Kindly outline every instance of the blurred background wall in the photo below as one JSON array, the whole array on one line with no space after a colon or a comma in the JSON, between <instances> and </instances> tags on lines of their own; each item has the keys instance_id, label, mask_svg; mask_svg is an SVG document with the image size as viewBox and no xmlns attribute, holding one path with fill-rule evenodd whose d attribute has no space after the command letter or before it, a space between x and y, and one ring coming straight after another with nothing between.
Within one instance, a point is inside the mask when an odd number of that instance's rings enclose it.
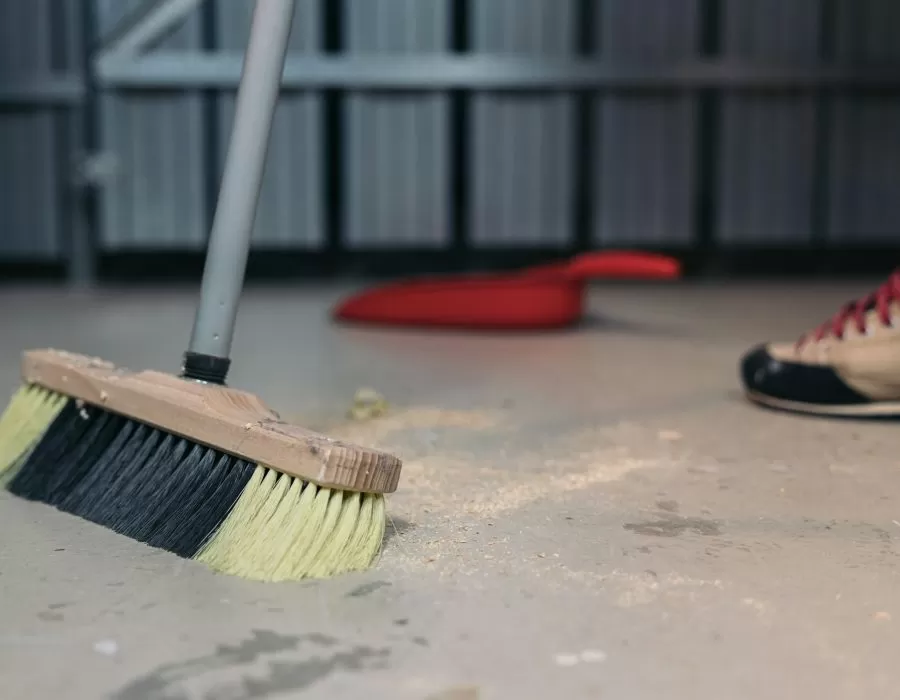
<instances>
[{"instance_id":1,"label":"blurred background wall","mask_svg":"<svg viewBox=\"0 0 900 700\"><path fill-rule=\"evenodd\" d=\"M900 3L896 0L298 0L292 46L255 233L255 270L297 274L490 266L602 247L641 247L682 252L697 272L712 272L731 259L762 271L789 263L826 269L855 258L893 267L900 231ZM184 265L196 269L209 226L232 115L237 72L252 9L250 0L205 0L154 42L142 64L113 56L101 67L91 57L166 3L138 0L0 0L0 267L8 276L18 271L67 275L75 281Z\"/></svg>"}]
</instances>

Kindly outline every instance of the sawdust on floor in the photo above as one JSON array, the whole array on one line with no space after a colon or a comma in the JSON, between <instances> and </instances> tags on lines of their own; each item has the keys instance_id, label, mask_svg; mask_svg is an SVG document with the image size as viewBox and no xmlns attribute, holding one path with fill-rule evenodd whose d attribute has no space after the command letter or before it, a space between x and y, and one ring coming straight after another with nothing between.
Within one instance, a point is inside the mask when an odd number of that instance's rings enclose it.
<instances>
[{"instance_id":1,"label":"sawdust on floor","mask_svg":"<svg viewBox=\"0 0 900 700\"><path fill-rule=\"evenodd\" d=\"M514 431L515 427L504 423L504 415L494 411L447 410L431 407L411 407L368 420L345 422L328 427L328 433L333 437L399 453L404 460L400 487L390 500L408 516L419 518L426 514L467 515L488 519L524 508L538 501L556 498L600 484L620 480L633 471L664 466L659 459L648 456L636 457L630 445L597 448L597 430L589 430L560 435L540 452L555 455L552 459L536 454L517 456L483 454L457 449L416 449L412 455L403 454L403 436L408 431L450 428L479 432L503 428ZM634 425L623 425L620 429L634 438ZM510 440L515 443L515 432L511 432Z\"/></svg>"},{"instance_id":2,"label":"sawdust on floor","mask_svg":"<svg viewBox=\"0 0 900 700\"><path fill-rule=\"evenodd\" d=\"M388 440L396 433L411 430L450 428L459 428L473 430L488 430L496 427L502 422L502 416L497 412L468 410L449 410L432 407L411 407L394 410L367 420L345 421L328 426L326 430L329 435L336 438L384 449Z\"/></svg>"},{"instance_id":3,"label":"sawdust on floor","mask_svg":"<svg viewBox=\"0 0 900 700\"><path fill-rule=\"evenodd\" d=\"M385 414L361 420L346 420L327 426L327 433L333 437L393 452L405 461L398 491L388 498L389 534L384 555L384 566L413 575L430 574L440 578L465 576L477 587L486 570L523 573L552 587L576 575L552 552L523 552L510 535L494 532L494 525L507 516L549 501L561 501L571 494L625 479L640 471L684 467L683 447L660 451L658 431L633 423L578 427L554 433L537 445L530 439L528 426L515 423L503 411L457 410L421 406L392 409ZM609 578L601 587L621 606L646 604L660 595L670 596L696 587L674 575L661 581L623 574L596 572ZM433 431L438 437L431 444L418 438ZM594 574L590 586L599 583Z\"/></svg>"}]
</instances>

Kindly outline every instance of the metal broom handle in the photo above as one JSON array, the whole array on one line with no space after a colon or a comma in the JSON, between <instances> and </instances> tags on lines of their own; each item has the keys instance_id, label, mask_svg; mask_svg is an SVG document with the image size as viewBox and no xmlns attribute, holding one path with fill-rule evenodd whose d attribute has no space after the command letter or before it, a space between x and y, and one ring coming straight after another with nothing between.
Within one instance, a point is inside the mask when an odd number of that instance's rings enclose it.
<instances>
[{"instance_id":1,"label":"metal broom handle","mask_svg":"<svg viewBox=\"0 0 900 700\"><path fill-rule=\"evenodd\" d=\"M296 0L256 0L236 101L235 115L206 256L200 297L189 347L185 354L182 375L187 378L223 384L230 364L229 358L237 312L264 171L272 124L281 83Z\"/></svg>"}]
</instances>

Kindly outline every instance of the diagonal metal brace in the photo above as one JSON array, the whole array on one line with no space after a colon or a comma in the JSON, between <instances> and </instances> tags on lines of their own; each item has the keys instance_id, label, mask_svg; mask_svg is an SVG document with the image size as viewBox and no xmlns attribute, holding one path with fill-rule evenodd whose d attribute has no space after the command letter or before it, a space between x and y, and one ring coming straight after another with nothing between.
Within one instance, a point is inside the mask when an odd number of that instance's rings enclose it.
<instances>
[{"instance_id":1,"label":"diagonal metal brace","mask_svg":"<svg viewBox=\"0 0 900 700\"><path fill-rule=\"evenodd\" d=\"M111 61L133 61L161 38L173 27L178 25L205 0L146 0L140 6L123 18L111 32L102 38L93 58L97 65L102 65Z\"/></svg>"}]
</instances>

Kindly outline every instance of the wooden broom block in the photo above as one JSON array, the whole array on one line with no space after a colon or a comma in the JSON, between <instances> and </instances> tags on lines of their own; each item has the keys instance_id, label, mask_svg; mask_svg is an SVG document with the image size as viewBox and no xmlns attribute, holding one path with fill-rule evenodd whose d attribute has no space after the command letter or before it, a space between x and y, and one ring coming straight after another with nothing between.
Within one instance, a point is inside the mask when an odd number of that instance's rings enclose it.
<instances>
[{"instance_id":1,"label":"wooden broom block","mask_svg":"<svg viewBox=\"0 0 900 700\"><path fill-rule=\"evenodd\" d=\"M24 381L144 423L247 460L326 487L373 493L391 493L397 489L402 462L392 455L326 437L283 421L255 395L231 388L191 381L157 371L133 372L118 368L105 360L49 349L27 351L23 354L22 375Z\"/></svg>"}]
</instances>

